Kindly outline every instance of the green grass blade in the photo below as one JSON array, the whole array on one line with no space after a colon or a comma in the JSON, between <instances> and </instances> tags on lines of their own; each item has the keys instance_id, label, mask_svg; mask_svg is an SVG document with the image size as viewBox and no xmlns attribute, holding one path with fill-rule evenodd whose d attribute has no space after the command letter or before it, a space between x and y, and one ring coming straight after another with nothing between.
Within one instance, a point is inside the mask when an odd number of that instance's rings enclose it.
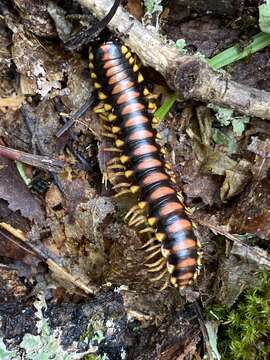
<instances>
[{"instance_id":1,"label":"green grass blade","mask_svg":"<svg viewBox=\"0 0 270 360\"><path fill-rule=\"evenodd\" d=\"M270 0L266 0L266 2L258 7L259 9L259 26L261 31L268 34L270 33Z\"/></svg>"},{"instance_id":2,"label":"green grass blade","mask_svg":"<svg viewBox=\"0 0 270 360\"><path fill-rule=\"evenodd\" d=\"M270 45L270 34L266 34L262 32L256 35L252 38L252 42L243 49L241 50L238 46L234 46L220 53L208 60L208 65L215 69L218 69L222 67L244 58Z\"/></svg>"},{"instance_id":3,"label":"green grass blade","mask_svg":"<svg viewBox=\"0 0 270 360\"><path fill-rule=\"evenodd\" d=\"M155 117L161 120L163 120L167 114L170 110L177 98L177 96L176 95L172 95L170 98L165 101L162 105L155 113Z\"/></svg>"}]
</instances>

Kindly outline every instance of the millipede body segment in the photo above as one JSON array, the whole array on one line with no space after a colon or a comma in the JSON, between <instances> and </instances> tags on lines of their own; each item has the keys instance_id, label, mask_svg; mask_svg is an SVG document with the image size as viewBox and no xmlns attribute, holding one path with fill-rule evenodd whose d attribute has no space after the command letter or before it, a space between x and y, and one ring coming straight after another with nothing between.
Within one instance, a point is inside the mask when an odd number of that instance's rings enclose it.
<instances>
[{"instance_id":1,"label":"millipede body segment","mask_svg":"<svg viewBox=\"0 0 270 360\"><path fill-rule=\"evenodd\" d=\"M96 110L104 121L104 135L112 139L114 145L106 150L116 153L107 167L117 171L114 176L120 180L114 187L118 196L133 193L138 194L138 204L132 207L125 217L129 220L129 225L137 227L139 232L148 235L149 239L143 247L146 251L146 265L149 272L156 272L157 276L152 280L160 280L163 276L167 277L164 288L169 282L176 287L185 287L193 281L197 274L200 263L199 244L194 235L192 224L186 214L180 197L174 187L175 179L170 164L166 162L164 156L165 150L160 144L160 136L155 129L157 121L150 111L156 109L151 99L153 97L145 86L143 77L140 72L135 58L126 47L115 42L105 42L89 55L91 76L94 80L102 106Z\"/></svg>"}]
</instances>

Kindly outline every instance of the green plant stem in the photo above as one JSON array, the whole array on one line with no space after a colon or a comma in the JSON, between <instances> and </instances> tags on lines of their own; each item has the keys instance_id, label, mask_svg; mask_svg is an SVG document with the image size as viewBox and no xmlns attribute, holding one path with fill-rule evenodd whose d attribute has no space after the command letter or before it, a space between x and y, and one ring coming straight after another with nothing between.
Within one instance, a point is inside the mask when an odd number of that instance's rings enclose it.
<instances>
[{"instance_id":1,"label":"green plant stem","mask_svg":"<svg viewBox=\"0 0 270 360\"><path fill-rule=\"evenodd\" d=\"M155 113L155 117L159 119L159 120L163 120L167 114L170 110L177 98L177 96L176 95L172 95L170 98L165 101L162 105Z\"/></svg>"},{"instance_id":2,"label":"green plant stem","mask_svg":"<svg viewBox=\"0 0 270 360\"><path fill-rule=\"evenodd\" d=\"M253 37L251 43L241 50L239 46L235 46L231 47L208 60L208 65L214 69L218 69L244 58L270 45L270 34L266 34L262 32L260 32Z\"/></svg>"}]
</instances>

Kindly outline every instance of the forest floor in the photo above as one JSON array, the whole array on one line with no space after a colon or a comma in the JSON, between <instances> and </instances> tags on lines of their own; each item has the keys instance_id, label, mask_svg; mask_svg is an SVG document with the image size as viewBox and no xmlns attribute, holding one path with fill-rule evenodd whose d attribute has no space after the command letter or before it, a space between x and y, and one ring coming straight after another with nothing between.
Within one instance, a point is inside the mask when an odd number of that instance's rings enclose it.
<instances>
[{"instance_id":1,"label":"forest floor","mask_svg":"<svg viewBox=\"0 0 270 360\"><path fill-rule=\"evenodd\" d=\"M108 144L102 135L103 129L90 101L94 91L88 68L88 44L75 51L69 51L64 44L73 34L97 21L78 1L36 1L13 0L0 2L0 325L0 359L41 359L136 360L211 359L269 359L270 351L267 341L270 313L268 282L270 263L270 121L261 118L235 112L233 107L225 108L213 103L179 97L158 127L176 174L177 188L183 192L186 205L192 209L192 220L196 226L196 235L202 244L203 258L202 270L194 286L181 293L172 287L159 291L162 282L153 283L144 265L143 238L124 221L125 214L136 201L131 197L115 198L111 183L103 182L108 155L104 150ZM239 51L249 44L251 37L260 32L258 25L258 1L170 1L161 6L161 1L145 1L146 8L137 0L122 1L122 6L145 25L181 47L180 51L192 56L209 59L231 46L239 45ZM224 68L229 78L242 85L270 92L270 53L268 47ZM153 92L159 95L157 106L164 104L173 94L161 75L149 67L141 67L144 78ZM109 31L99 35L106 40ZM87 110L79 114L86 103Z\"/></svg>"}]
</instances>

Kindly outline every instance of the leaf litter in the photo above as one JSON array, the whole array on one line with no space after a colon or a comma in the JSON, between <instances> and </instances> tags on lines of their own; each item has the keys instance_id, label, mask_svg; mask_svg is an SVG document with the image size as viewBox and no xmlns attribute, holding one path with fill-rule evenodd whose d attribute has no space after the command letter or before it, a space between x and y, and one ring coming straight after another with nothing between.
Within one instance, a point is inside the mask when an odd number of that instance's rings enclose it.
<instances>
[{"instance_id":1,"label":"leaf litter","mask_svg":"<svg viewBox=\"0 0 270 360\"><path fill-rule=\"evenodd\" d=\"M159 295L143 267L142 241L133 230L128 228L123 219L127 204L132 204L134 199L114 200L112 190L101 184L107 158L103 148L108 145L101 141L101 129L96 117L90 109L60 137L54 136L90 97L93 89L88 74L87 57L83 51L79 53L65 51L58 37L65 40L75 26L86 23L67 16L82 11L75 2L61 8L50 1L48 9L38 2L30 1L26 11L24 1L16 1L16 12L10 4L0 21L3 50L0 54L0 67L4 77L0 85L0 127L1 145L41 156L51 156L64 162L65 166L57 175L27 165L24 169L25 175L32 182L36 177L47 182L45 190L27 187L12 161L1 157L0 180L0 197L4 204L0 209L1 223L8 225L1 229L0 237L4 245L1 257L5 270L0 269L3 287L12 287L7 293L10 303L14 292L20 300L27 295L27 287L35 294L41 289L59 314L59 320L64 309L60 303L68 302L66 315L76 318L70 309L79 311L82 328L74 321L69 323L69 329L73 329L75 337L70 336L77 346L88 346L80 338L90 322L96 331L102 331L97 356L104 357L109 353L119 357L127 350L134 359L142 359L141 349L148 349L148 359L162 359L181 358L179 354L195 355L200 340L198 324L193 322L194 312L171 288ZM201 297L203 305L215 301L232 307L243 291L254 283L255 274L264 267L269 268L269 169L269 127L266 121L239 116L231 110L204 104L175 102L173 110L160 126L177 175L177 183L184 192L186 204L193 209L192 219L198 226L196 230L204 248L204 269L201 281L190 297ZM171 40L186 39L185 51L200 51L208 56L234 43L242 32L236 22L208 21L214 17L206 14L201 3L198 8L169 4L161 14L160 2L146 2L148 14L147 21L158 28L160 15L163 29ZM256 75L254 69L259 64L267 64L269 54L262 52L232 67L231 72L235 79L267 90L268 76L261 67ZM129 10L139 19L144 15L140 1L128 1ZM233 13L233 5L223 11L220 5L211 4L216 14ZM87 307L80 313L86 294L90 306L99 308L94 315ZM17 335L22 340L26 333L22 330L25 320L21 309L18 316L22 328ZM14 327L6 321L6 335L10 330L10 343L14 345ZM108 318L104 309L116 319L117 326L106 326ZM213 352L217 354L214 330L209 328ZM118 345L113 344L110 335L124 333ZM0 349L6 357L10 349L1 343ZM194 9L200 9L202 16L193 16ZM27 286L21 282L23 277L29 277ZM18 239L22 230L25 241ZM111 293L113 288L120 289L118 293ZM186 343L186 334L193 334ZM49 343L57 351L51 338ZM244 15L245 9L238 9Z\"/></svg>"}]
</instances>

